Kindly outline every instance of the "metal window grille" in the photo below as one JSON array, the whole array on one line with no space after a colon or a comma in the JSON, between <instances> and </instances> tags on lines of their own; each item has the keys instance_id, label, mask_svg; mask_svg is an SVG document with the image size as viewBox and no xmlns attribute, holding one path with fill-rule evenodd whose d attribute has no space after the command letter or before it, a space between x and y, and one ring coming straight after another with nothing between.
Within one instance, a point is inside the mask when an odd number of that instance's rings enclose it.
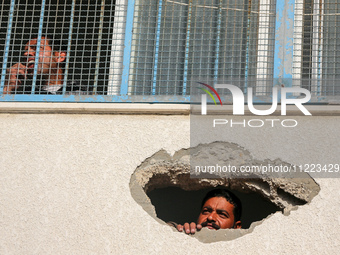
<instances>
[{"instance_id":1,"label":"metal window grille","mask_svg":"<svg viewBox=\"0 0 340 255\"><path fill-rule=\"evenodd\" d=\"M164 94L177 95L185 95L190 94L190 89L197 81L213 83L231 83L244 89L248 86L256 86L256 79L268 80L272 78L267 69L273 68L273 45L274 41L273 34L275 23L275 10L272 1L226 0L188 0L163 0L159 1L136 1L134 25L134 35L132 44L134 48L131 60L131 76L128 90L133 94L160 95ZM265 91L266 83L258 84L259 91Z\"/></svg>"},{"instance_id":2,"label":"metal window grille","mask_svg":"<svg viewBox=\"0 0 340 255\"><path fill-rule=\"evenodd\" d=\"M258 97L270 96L273 86L297 86L309 89L317 101L333 99L340 94L338 82L340 61L339 54L340 41L339 20L339 0L206 0L118 0L114 1L102 0L93 1L85 0L4 0L1 5L0 60L2 65L1 74L0 100L29 101L119 101L187 102L198 81L211 84L226 83L237 85L245 91L251 86ZM39 46L44 43L44 36L50 37L53 51L57 51L58 40L64 47L61 51L66 52L64 61L62 89L57 94L46 93L44 85L51 83L51 78L42 75L38 56L34 56L34 68L30 69L31 74L12 90L10 95L5 93L9 78L7 70L19 62L27 67L26 42L35 37ZM81 85L81 93L77 88ZM228 91L221 91L223 95Z\"/></svg>"},{"instance_id":3,"label":"metal window grille","mask_svg":"<svg viewBox=\"0 0 340 255\"><path fill-rule=\"evenodd\" d=\"M29 1L17 0L5 0L1 6L2 27L0 34L0 45L3 50L1 56L2 69L1 80L1 91L2 93L9 78L5 71L18 63L22 64L28 68L27 45L34 38L40 46L44 43L43 39L48 36L50 46L56 51L62 51L66 53L63 70L63 85L62 94L67 94L68 90L72 90L72 94L77 95L77 91L83 95L105 95L109 93L114 93L115 84L120 83L122 63L119 57L123 43L126 12L126 1L110 1L106 0L90 1L82 0L78 1L72 0L33 0ZM12 91L13 95L30 94L31 97L47 94L43 88L46 83L54 83L46 75L42 75L40 65L44 67L38 56L35 62L34 71L30 70L26 71L35 74L27 78L19 77L23 83ZM36 47L35 56L39 54L48 55L47 49ZM49 59L45 59L45 64L53 60L53 56L49 56ZM55 68L50 67L49 73L53 73Z\"/></svg>"},{"instance_id":4,"label":"metal window grille","mask_svg":"<svg viewBox=\"0 0 340 255\"><path fill-rule=\"evenodd\" d=\"M295 45L296 47L294 61L294 76L297 81L295 85L303 87L311 91L314 96L327 100L331 100L340 95L340 86L339 82L340 74L340 40L340 32L339 28L340 24L340 1L330 0L304 0L297 0L296 7L296 11L299 21L296 26L296 32Z\"/></svg>"}]
</instances>

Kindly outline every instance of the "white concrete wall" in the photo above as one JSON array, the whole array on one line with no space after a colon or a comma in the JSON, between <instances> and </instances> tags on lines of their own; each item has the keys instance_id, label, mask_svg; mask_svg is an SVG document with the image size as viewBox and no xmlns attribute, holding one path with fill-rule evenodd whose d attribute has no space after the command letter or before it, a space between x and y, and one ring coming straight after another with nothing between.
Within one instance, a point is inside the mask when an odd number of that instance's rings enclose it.
<instances>
[{"instance_id":1,"label":"white concrete wall","mask_svg":"<svg viewBox=\"0 0 340 255\"><path fill-rule=\"evenodd\" d=\"M340 178L315 179L322 189L309 205L302 206L288 216L277 213L255 228L253 232L232 241L205 244L185 234L174 232L169 226L160 224L144 211L131 197L129 186L131 174L142 161L161 149L165 149L171 153L190 146L189 141L190 124L188 115L155 115L83 114L55 114L13 113L6 108L0 116L0 223L0 254L229 254L337 254L340 248ZM285 133L278 131L270 133L265 130L233 130L230 134L230 142L235 142L252 152L255 157L280 158L291 163L297 163L304 159L332 163L339 163L339 135L340 117L297 117L300 126ZM247 134L257 135L250 138ZM295 139L287 139L287 135Z\"/></svg>"}]
</instances>

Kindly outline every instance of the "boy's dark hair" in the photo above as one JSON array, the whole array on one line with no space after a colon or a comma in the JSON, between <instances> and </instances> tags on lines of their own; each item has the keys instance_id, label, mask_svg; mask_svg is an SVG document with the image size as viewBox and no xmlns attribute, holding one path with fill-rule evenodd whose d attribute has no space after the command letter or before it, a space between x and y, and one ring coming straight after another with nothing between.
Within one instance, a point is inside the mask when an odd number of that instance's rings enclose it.
<instances>
[{"instance_id":1,"label":"boy's dark hair","mask_svg":"<svg viewBox=\"0 0 340 255\"><path fill-rule=\"evenodd\" d=\"M206 201L211 198L216 197L222 197L224 198L230 203L234 206L233 212L234 214L234 222L239 221L241 217L242 211L242 205L240 200L235 194L228 190L224 188L217 188L208 192L204 198L202 202L201 208L202 208Z\"/></svg>"}]
</instances>

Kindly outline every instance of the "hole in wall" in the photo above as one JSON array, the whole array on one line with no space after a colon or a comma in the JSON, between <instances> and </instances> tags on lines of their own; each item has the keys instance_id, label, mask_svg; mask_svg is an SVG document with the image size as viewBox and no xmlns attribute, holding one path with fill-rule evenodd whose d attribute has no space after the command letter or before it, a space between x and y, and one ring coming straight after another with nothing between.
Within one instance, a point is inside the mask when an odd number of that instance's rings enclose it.
<instances>
[{"instance_id":1,"label":"hole in wall","mask_svg":"<svg viewBox=\"0 0 340 255\"><path fill-rule=\"evenodd\" d=\"M198 216L201 210L200 206L203 199L207 192L212 189L205 189L194 191L186 191L178 187L167 187L154 190L146 194L150 199L153 206L154 206L157 217L165 222L173 221L178 223L191 222L196 222ZM276 211L282 211L279 207L266 200L259 194L254 192L248 194L235 191L231 191L241 200L242 206L242 215L241 220L242 224L242 228L247 229L249 228L252 222L260 221Z\"/></svg>"},{"instance_id":2,"label":"hole in wall","mask_svg":"<svg viewBox=\"0 0 340 255\"><path fill-rule=\"evenodd\" d=\"M297 178L272 178L268 176L253 174L247 178L239 178L235 176L231 178L217 178L213 179L201 178L191 178L190 173L190 149L181 149L172 156L165 151L161 150L143 162L136 170L131 177L130 184L131 193L136 202L142 206L154 219L163 224L169 221L180 223L196 221L199 214L202 200L208 191L216 187L224 187L230 190L238 196L242 203L243 210L241 219L242 223L242 230L231 229L212 231L204 229L192 236L203 242L211 242L231 240L253 231L256 225L261 224L261 220L276 212L284 212L287 216L290 211L299 206L309 203L318 193L320 189L318 185L307 173L303 173ZM199 151L207 145L212 153L215 146L217 149L225 148L227 153L235 151L235 147L243 153L238 153L242 159L242 164L259 163L259 161L253 158L247 150L235 144L224 142L217 142L209 144L201 145L191 149ZM289 164L277 159L273 161L268 160L264 161L273 165ZM235 159L235 153L231 156ZM227 159L229 155L225 154Z\"/></svg>"}]
</instances>

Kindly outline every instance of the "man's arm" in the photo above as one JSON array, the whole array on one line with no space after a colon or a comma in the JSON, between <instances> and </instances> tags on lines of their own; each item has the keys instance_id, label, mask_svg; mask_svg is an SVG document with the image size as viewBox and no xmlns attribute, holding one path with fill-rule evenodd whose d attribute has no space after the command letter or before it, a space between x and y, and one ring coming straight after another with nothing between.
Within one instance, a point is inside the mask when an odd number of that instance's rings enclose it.
<instances>
[{"instance_id":1,"label":"man's arm","mask_svg":"<svg viewBox=\"0 0 340 255\"><path fill-rule=\"evenodd\" d=\"M7 69L7 73L6 77L5 84L3 91L3 94L11 94L12 90L13 91L22 85L24 79L25 81L26 77L26 70L27 70L26 66L20 63L18 63Z\"/></svg>"}]
</instances>

